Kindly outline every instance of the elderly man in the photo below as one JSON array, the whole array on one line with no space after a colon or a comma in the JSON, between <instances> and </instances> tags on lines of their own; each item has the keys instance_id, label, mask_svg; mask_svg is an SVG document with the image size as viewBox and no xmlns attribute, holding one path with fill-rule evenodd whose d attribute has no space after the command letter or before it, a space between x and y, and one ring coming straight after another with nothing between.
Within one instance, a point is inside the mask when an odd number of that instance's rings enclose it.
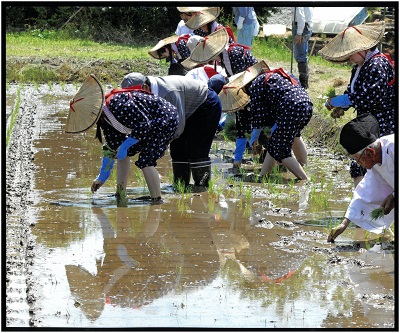
<instances>
[{"instance_id":1,"label":"elderly man","mask_svg":"<svg viewBox=\"0 0 400 333\"><path fill-rule=\"evenodd\" d=\"M365 176L355 189L352 201L351 201L344 218L341 224L330 231L327 241L332 243L348 226L352 222L364 229L376 233L381 233L390 227L394 219L395 193L394 194L395 174L395 153L394 134L383 136L379 138L379 126L375 117L370 114L364 114L345 124L340 134L340 143L348 152L352 157L356 159L358 164L366 168L367 172ZM383 208L384 216L377 218L371 217L371 212L375 209L380 207Z\"/></svg>"},{"instance_id":2,"label":"elderly man","mask_svg":"<svg viewBox=\"0 0 400 333\"><path fill-rule=\"evenodd\" d=\"M140 73L133 72L125 76L121 84L122 88L139 85L143 90L151 93L164 99L177 107L179 118L178 128L170 145L170 153L172 160L172 166L175 185L179 181L187 187L192 175L195 187L208 187L211 174L211 164L209 153L218 125L221 116L222 104L216 92L210 88L208 88L206 83L188 77L172 75L162 77L146 76ZM129 159L125 162L129 164Z\"/></svg>"}]
</instances>

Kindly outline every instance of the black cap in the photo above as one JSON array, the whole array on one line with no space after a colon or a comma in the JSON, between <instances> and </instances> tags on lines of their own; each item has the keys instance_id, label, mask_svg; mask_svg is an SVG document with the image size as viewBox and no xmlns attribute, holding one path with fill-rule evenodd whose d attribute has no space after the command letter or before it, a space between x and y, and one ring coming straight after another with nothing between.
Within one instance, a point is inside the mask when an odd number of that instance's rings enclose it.
<instances>
[{"instance_id":1,"label":"black cap","mask_svg":"<svg viewBox=\"0 0 400 333\"><path fill-rule=\"evenodd\" d=\"M341 131L340 136L340 144L347 150L349 154L354 154L358 152L372 143L376 141L377 138L379 138L379 126L378 122L375 117L368 113L361 115L344 125Z\"/></svg>"}]
</instances>

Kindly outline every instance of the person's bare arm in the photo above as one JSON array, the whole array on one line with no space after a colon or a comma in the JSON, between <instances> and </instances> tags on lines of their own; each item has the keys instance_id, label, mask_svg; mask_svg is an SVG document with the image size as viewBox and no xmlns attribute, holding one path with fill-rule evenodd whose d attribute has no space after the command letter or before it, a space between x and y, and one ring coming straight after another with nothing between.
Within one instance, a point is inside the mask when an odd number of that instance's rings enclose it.
<instances>
[{"instance_id":1,"label":"person's bare arm","mask_svg":"<svg viewBox=\"0 0 400 333\"><path fill-rule=\"evenodd\" d=\"M333 243L336 238L342 233L343 233L350 223L351 222L348 218L344 218L342 222L337 227L333 228L328 236L328 237L327 241Z\"/></svg>"}]
</instances>

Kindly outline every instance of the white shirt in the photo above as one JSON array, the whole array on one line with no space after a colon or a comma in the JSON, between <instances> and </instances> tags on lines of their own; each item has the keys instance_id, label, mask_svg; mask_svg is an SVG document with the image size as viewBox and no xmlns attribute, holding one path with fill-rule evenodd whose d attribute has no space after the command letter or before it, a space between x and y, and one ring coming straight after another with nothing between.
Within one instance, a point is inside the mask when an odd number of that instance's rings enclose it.
<instances>
[{"instance_id":1,"label":"white shirt","mask_svg":"<svg viewBox=\"0 0 400 333\"><path fill-rule=\"evenodd\" d=\"M209 65L205 65L201 67L197 67L187 72L188 73L184 76L190 77L196 80L200 80L206 83L208 83L208 82L210 78L207 74L205 70L205 67L209 67L214 68L214 66ZM216 71L221 74L225 76L226 76L226 74L224 70L221 66L217 66L217 67Z\"/></svg>"},{"instance_id":2,"label":"white shirt","mask_svg":"<svg viewBox=\"0 0 400 333\"><path fill-rule=\"evenodd\" d=\"M357 186L354 191L353 197L345 215L349 220L364 229L376 233L380 233L389 228L394 220L394 216L395 208L388 214L381 218L374 220L370 219L370 214L374 209L379 208L385 198L394 191L395 173L395 157L394 134L380 137L382 148L382 163L376 165L371 169L369 169L362 180Z\"/></svg>"},{"instance_id":3,"label":"white shirt","mask_svg":"<svg viewBox=\"0 0 400 333\"><path fill-rule=\"evenodd\" d=\"M312 19L313 17L313 7L292 7L292 21L298 22L297 23L297 35L302 35L306 22L311 30L313 25ZM296 12L295 14L294 8L296 8Z\"/></svg>"},{"instance_id":4,"label":"white shirt","mask_svg":"<svg viewBox=\"0 0 400 333\"><path fill-rule=\"evenodd\" d=\"M178 24L176 29L175 34L179 36L187 34L192 34L193 32L193 30L188 28L183 20L181 20Z\"/></svg>"}]
</instances>

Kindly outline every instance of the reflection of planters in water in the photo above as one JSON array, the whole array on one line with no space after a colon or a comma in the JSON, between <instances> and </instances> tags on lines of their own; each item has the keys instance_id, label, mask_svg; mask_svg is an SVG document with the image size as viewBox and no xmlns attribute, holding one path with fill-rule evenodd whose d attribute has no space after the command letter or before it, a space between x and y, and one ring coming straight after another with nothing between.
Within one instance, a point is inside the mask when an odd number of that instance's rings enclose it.
<instances>
[{"instance_id":1,"label":"reflection of planters in water","mask_svg":"<svg viewBox=\"0 0 400 333\"><path fill-rule=\"evenodd\" d=\"M210 230L202 220L187 218L192 227L186 229L183 235L182 230L182 220L158 224L163 220L159 211L150 206L145 206L148 210L148 214L139 222L140 230L133 234L132 215L132 210L116 209L116 225L114 229L107 217L100 208L93 208L94 213L99 221L103 232L105 257L103 262L97 264L97 274L93 275L78 266L67 265L66 270L71 292L75 301L90 320L98 319L104 309L104 304L112 304L113 306L137 308L146 305L172 291L179 291L186 285L191 287L205 285L215 279L219 268L218 257L214 248L204 238L211 239Z\"/></svg>"}]
</instances>

